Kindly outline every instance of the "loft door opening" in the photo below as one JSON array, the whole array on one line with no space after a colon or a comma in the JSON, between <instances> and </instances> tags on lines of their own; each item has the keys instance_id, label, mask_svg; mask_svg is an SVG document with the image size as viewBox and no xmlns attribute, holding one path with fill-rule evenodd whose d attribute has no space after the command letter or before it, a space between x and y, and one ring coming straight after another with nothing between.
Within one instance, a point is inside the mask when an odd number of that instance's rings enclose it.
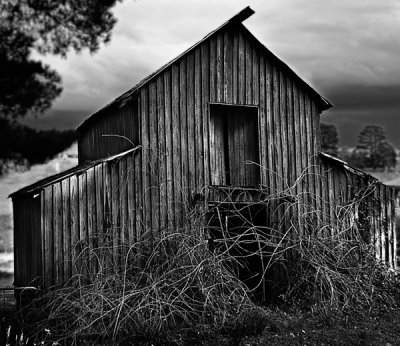
<instances>
[{"instance_id":1,"label":"loft door opening","mask_svg":"<svg viewBox=\"0 0 400 346\"><path fill-rule=\"evenodd\" d=\"M210 104L210 117L211 125L210 129L211 161L211 179L212 185L220 185L248 187L253 186L257 186L260 182L259 151L259 147L258 142L259 138L258 125L258 108L251 106L243 106L215 104Z\"/></svg>"}]
</instances>

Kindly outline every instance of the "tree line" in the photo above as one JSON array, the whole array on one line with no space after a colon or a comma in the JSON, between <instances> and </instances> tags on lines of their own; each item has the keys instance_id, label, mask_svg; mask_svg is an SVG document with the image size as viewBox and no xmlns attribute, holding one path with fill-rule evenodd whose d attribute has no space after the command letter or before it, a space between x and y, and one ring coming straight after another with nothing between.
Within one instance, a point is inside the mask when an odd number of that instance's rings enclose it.
<instances>
[{"instance_id":1,"label":"tree line","mask_svg":"<svg viewBox=\"0 0 400 346\"><path fill-rule=\"evenodd\" d=\"M0 175L6 173L9 168L21 165L25 166L44 162L53 157L60 152L68 148L76 139L76 134L74 130L62 131L53 130L39 131L15 122L10 122L5 119L0 119Z\"/></svg>"},{"instance_id":2,"label":"tree line","mask_svg":"<svg viewBox=\"0 0 400 346\"><path fill-rule=\"evenodd\" d=\"M338 145L339 139L338 131L335 125L321 123L321 145L324 152L337 157L347 162L355 167L359 168L376 170L377 169L393 169L396 165L396 151L392 144L388 142L383 128L378 125L366 125L361 131L358 136L357 146L352 149L343 148L339 149Z\"/></svg>"}]
</instances>

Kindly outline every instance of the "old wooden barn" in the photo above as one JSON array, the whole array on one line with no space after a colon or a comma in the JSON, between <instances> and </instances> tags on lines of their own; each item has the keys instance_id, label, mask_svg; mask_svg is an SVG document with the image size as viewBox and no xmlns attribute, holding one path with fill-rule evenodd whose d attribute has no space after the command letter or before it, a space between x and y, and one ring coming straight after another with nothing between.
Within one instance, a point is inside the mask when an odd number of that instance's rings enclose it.
<instances>
[{"instance_id":1,"label":"old wooden barn","mask_svg":"<svg viewBox=\"0 0 400 346\"><path fill-rule=\"evenodd\" d=\"M14 208L15 286L37 285L44 288L67 281L74 273L74 245L88 238L88 243L96 234L109 233L119 242L133 242L146 228L156 232L172 228L188 231L186 213L197 204L210 211L223 205L226 210L235 205L265 205L266 196L272 196L259 222L274 228L297 224L300 230L315 235L318 224L332 222L345 205L354 205L347 222L356 223L368 233L366 239L374 244L378 257L392 266L396 265L396 236L394 229L393 191L365 173L349 167L346 163L321 153L320 114L331 107L330 103L307 84L248 31L242 22L255 12L247 7L193 46L90 117L79 128L79 165L75 168L22 189L12 195ZM315 216L313 223L308 222L310 212ZM335 231L333 226L324 229L327 233ZM298 203L287 212L295 199Z\"/></svg>"}]
</instances>

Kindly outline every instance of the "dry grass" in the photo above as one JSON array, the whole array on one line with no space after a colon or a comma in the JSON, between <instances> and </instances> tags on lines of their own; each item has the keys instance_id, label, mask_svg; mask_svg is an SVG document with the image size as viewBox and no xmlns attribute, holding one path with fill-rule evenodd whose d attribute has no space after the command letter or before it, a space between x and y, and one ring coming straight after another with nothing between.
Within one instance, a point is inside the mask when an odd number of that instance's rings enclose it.
<instances>
[{"instance_id":1,"label":"dry grass","mask_svg":"<svg viewBox=\"0 0 400 346\"><path fill-rule=\"evenodd\" d=\"M45 318L36 325L37 330L50 329L55 340L66 340L79 344L83 340L95 340L107 343L125 340L143 340L156 342L158 340L175 339L193 329L199 334L215 334L240 327L249 316L262 317L262 312L249 298L247 288L229 268L225 263L231 259L224 253L214 254L209 251L206 243L197 237L181 232L162 232L155 240L151 230L129 246L122 246L116 251L113 245L104 245L96 249L86 249L80 255L98 259L99 271L74 277L66 287L51 290L42 298L41 302L46 301L44 308Z\"/></svg>"}]
</instances>

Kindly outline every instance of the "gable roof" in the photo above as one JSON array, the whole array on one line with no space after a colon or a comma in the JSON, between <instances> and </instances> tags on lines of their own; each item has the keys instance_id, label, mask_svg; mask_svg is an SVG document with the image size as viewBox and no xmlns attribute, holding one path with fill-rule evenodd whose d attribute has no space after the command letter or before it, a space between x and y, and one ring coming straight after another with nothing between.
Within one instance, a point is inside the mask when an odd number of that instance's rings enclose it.
<instances>
[{"instance_id":1,"label":"gable roof","mask_svg":"<svg viewBox=\"0 0 400 346\"><path fill-rule=\"evenodd\" d=\"M188 49L172 60L142 80L132 88L102 108L84 121L77 129L78 133L82 131L106 109L133 96L138 90L157 76L180 59L189 53L208 39L228 26L234 24L240 24L256 12L248 6L232 17L219 27L208 34L201 40L196 43ZM320 99L321 107L321 112L332 107L331 103L317 92L309 85L304 81L286 64L269 50L258 40L255 37L249 30L242 25L242 26L251 36L266 52L274 57L277 61L297 79L313 94Z\"/></svg>"}]
</instances>

